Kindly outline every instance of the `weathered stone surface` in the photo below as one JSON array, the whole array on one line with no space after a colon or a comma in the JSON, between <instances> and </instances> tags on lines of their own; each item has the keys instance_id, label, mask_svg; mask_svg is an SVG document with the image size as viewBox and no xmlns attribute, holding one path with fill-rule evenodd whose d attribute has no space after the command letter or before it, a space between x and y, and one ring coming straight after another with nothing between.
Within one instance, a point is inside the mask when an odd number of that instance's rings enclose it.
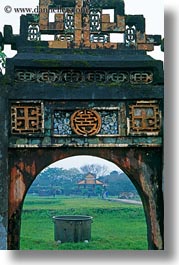
<instances>
[{"instance_id":1,"label":"weathered stone surface","mask_svg":"<svg viewBox=\"0 0 179 265\"><path fill-rule=\"evenodd\" d=\"M4 224L3 222L3 218L0 214L0 250L6 250L7 248L7 229Z\"/></svg>"},{"instance_id":2,"label":"weathered stone surface","mask_svg":"<svg viewBox=\"0 0 179 265\"><path fill-rule=\"evenodd\" d=\"M8 163L7 157L8 157L7 153L8 147L8 138L7 125L8 121L7 114L7 88L4 83L4 86L0 86L0 126L1 130L0 131L0 203L0 249L3 250L7 249L7 236L8 222L7 224L8 218L8 167L7 163ZM3 79L0 78L0 84Z\"/></svg>"},{"instance_id":3,"label":"weathered stone surface","mask_svg":"<svg viewBox=\"0 0 179 265\"><path fill-rule=\"evenodd\" d=\"M41 12L39 20L34 15L21 16L21 26L20 35L13 35L11 26L5 26L4 36L0 38L0 45L9 44L19 52L15 57L7 60L6 75L0 77L0 202L0 249L7 249L19 249L20 241L20 226L22 206L26 192L38 174L47 166L61 159L77 155L93 155L109 160L121 168L133 182L141 197L143 204L147 222L148 243L149 249L163 249L164 240L163 235L163 204L162 181L163 157L163 100L164 96L163 77L163 63L153 59L145 53L153 49L154 45L160 45L160 36L145 35L145 20L143 16L124 15L124 2L120 0L91 0L92 9L89 13L87 1L61 0L61 4L64 8L64 12L55 16L55 22L48 22L48 12ZM98 114L99 126L93 135L80 134L73 130L71 119L73 113L79 112L86 113L87 109ZM125 36L125 43L119 44L110 42L109 34L113 32L122 32ZM102 8L114 8L114 22L110 22L109 15L102 14ZM40 41L40 34L54 34L54 41ZM40 0L40 7L47 8L51 5L52 0ZM54 7L60 1L54 0ZM86 122L84 118L82 125Z\"/></svg>"},{"instance_id":4,"label":"weathered stone surface","mask_svg":"<svg viewBox=\"0 0 179 265\"><path fill-rule=\"evenodd\" d=\"M34 149L26 149L25 153L23 149L16 150L10 149L9 153L11 177L10 194L10 205L9 211L10 215L9 226L9 248L14 249L19 248L19 242L20 224L18 221L20 217L22 204L26 191L36 176L42 169L58 160L77 155L94 155L108 160L115 163L118 166L127 174L134 184L140 195L142 200L148 224L148 235L149 249L163 249L163 223L162 219L163 213L162 200L163 202L162 187L162 172L161 168L162 162L162 152L161 148L146 148L142 147L134 148L127 147L119 148L102 148L98 147L94 148L87 148L84 146L83 148L77 147L79 148L50 148L46 149L42 148ZM15 201L13 192L15 183L14 179L20 183L19 187L21 187ZM89 139L93 144L93 138ZM111 142L108 142L109 147Z\"/></svg>"}]
</instances>

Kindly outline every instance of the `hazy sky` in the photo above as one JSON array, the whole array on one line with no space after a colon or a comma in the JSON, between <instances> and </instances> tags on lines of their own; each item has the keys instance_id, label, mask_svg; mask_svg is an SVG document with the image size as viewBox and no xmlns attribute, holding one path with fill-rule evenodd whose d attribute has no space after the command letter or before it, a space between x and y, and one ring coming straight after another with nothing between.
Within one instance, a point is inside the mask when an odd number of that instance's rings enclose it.
<instances>
[{"instance_id":1,"label":"hazy sky","mask_svg":"<svg viewBox=\"0 0 179 265\"><path fill-rule=\"evenodd\" d=\"M67 169L71 168L75 168L75 167L79 168L84 165L88 164L97 164L102 166L105 165L108 169L109 172L116 170L117 171L121 171L119 167L118 167L113 163L104 159L98 158L99 157L89 156L75 156L73 157L67 158L59 161L55 163L50 165L50 167L59 167Z\"/></svg>"}]
</instances>

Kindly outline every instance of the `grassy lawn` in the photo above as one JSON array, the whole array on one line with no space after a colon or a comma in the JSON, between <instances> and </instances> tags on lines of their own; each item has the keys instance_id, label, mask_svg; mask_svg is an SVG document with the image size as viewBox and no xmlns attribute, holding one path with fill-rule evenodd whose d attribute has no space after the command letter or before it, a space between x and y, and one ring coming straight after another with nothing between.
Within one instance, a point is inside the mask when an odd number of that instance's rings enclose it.
<instances>
[{"instance_id":1,"label":"grassy lawn","mask_svg":"<svg viewBox=\"0 0 179 265\"><path fill-rule=\"evenodd\" d=\"M56 198L31 196L27 195L23 208L21 230L21 249L24 250L98 250L147 250L146 225L143 209L143 207L139 205L129 205L117 202L107 201L95 198L57 197ZM93 216L93 219L91 235L91 241L88 243L67 243L59 244L54 241L54 225L52 221L52 216L57 215L66 215L88 215Z\"/></svg>"}]
</instances>

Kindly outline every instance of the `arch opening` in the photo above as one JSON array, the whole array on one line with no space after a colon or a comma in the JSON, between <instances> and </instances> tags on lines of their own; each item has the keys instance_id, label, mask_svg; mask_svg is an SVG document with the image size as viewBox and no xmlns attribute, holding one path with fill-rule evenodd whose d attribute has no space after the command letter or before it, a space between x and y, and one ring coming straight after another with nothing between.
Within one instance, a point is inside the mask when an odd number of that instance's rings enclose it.
<instances>
[{"instance_id":1,"label":"arch opening","mask_svg":"<svg viewBox=\"0 0 179 265\"><path fill-rule=\"evenodd\" d=\"M60 148L51 148L47 149L43 148L33 149L26 149L25 153L23 149L16 149L9 150L9 172L10 176L9 195L9 214L8 237L8 249L20 249L20 231L21 215L24 199L27 191L38 174L44 169L53 163L63 159L75 156L87 155L105 159L112 162L122 170L130 179L136 188L141 198L143 204L147 226L148 249L162 249L163 227L162 219L163 213L163 208L157 206L162 204L163 199L161 187L162 176L161 172L161 152L160 148L151 149L147 148L108 148L83 148L64 147ZM156 161L155 166L151 161ZM25 187L22 190L21 187Z\"/></svg>"},{"instance_id":2,"label":"arch opening","mask_svg":"<svg viewBox=\"0 0 179 265\"><path fill-rule=\"evenodd\" d=\"M72 156L57 161L51 164L40 172L34 179L33 183L29 187L26 194L22 213L21 236L21 249L39 249L39 245L43 249L98 249L147 249L146 228L146 223L142 205L138 191L129 178L117 165L110 161L96 156L82 155L77 156ZM87 244L81 243L71 246L55 243L53 239L53 230L52 215L77 214L90 215L94 216L94 223L92 226L92 240ZM86 181L85 177L90 177L91 182L93 178L94 183L90 184ZM34 232L40 228L41 229L37 236ZM30 235L35 234L30 244ZM103 241L107 242L102 246ZM29 219L31 224L31 228L29 225ZM126 243L122 245L125 239ZM130 238L126 239L129 234Z\"/></svg>"}]
</instances>

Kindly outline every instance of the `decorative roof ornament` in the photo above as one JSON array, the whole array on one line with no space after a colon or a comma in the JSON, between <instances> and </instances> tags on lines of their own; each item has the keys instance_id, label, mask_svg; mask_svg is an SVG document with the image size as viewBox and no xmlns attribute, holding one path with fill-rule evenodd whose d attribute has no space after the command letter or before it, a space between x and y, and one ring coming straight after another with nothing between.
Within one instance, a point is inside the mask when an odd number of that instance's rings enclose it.
<instances>
[{"instance_id":1,"label":"decorative roof ornament","mask_svg":"<svg viewBox=\"0 0 179 265\"><path fill-rule=\"evenodd\" d=\"M39 22L40 32L43 34L55 34L55 40L49 42L49 48L89 48L94 49L99 48L108 49L106 48L117 49L128 47L139 50L153 51L155 45L161 45L161 37L158 35L147 35L145 32L145 18L141 15L125 15L124 10L124 0L75 0L71 0L65 1L61 0L40 0L39 8L40 14ZM49 15L52 10L57 12L54 16L54 22L49 22ZM114 19L108 14L105 11L113 8L114 14ZM111 41L111 34L116 33L116 42ZM123 43L119 43L119 39L123 38Z\"/></svg>"},{"instance_id":2,"label":"decorative roof ornament","mask_svg":"<svg viewBox=\"0 0 179 265\"><path fill-rule=\"evenodd\" d=\"M148 35L145 31L145 19L143 15L126 15L124 8L124 0L43 0L39 0L39 8L38 6L39 15L29 14L21 16L20 35L14 35L12 31L12 27L7 24L4 28L4 36L0 40L0 46L4 44L11 44L12 49L19 50L24 47L31 47L35 48L37 46L53 49L95 49L136 50L153 51L155 45L161 45L161 35ZM51 40L42 41L42 35L51 35Z\"/></svg>"}]
</instances>

